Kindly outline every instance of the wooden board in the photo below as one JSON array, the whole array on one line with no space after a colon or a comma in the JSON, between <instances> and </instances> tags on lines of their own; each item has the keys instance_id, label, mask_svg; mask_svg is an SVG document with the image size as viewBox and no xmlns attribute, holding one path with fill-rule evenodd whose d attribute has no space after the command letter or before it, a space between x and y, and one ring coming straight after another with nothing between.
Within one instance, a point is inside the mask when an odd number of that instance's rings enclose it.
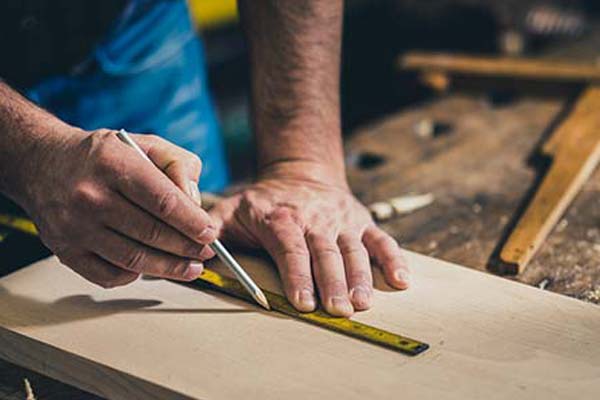
<instances>
[{"instance_id":1,"label":"wooden board","mask_svg":"<svg viewBox=\"0 0 600 400\"><path fill-rule=\"evenodd\" d=\"M489 399L526 398L563 399L576 393L578 399L596 399L600 390L600 308L588 304L413 253L406 254L415 274L412 290L396 293L383 285L379 273L373 310L356 315L355 319L427 341L433 347L415 359L256 308L237 300L160 280L141 280L130 286L113 290L96 288L50 258L0 279L0 357L111 399L227 399L236 398L287 399L306 398L385 399L401 395L405 398ZM241 260L267 289L279 290L275 273L265 262L244 255Z\"/></svg>"},{"instance_id":2,"label":"wooden board","mask_svg":"<svg viewBox=\"0 0 600 400\"><path fill-rule=\"evenodd\" d=\"M567 116L543 147L543 152L553 159L552 164L527 209L510 235L499 256L503 262L503 268L508 268L503 272L516 273L522 271L541 245L594 170L600 160L600 116L597 112L600 108L600 87L591 84L583 93Z\"/></svg>"},{"instance_id":3,"label":"wooden board","mask_svg":"<svg viewBox=\"0 0 600 400\"><path fill-rule=\"evenodd\" d=\"M431 53L411 52L399 57L398 63L401 68L409 70L418 70L426 72L451 73L473 76L502 77L513 79L526 79L550 81L581 82L600 81L600 67L591 63L573 62L551 62L539 59L506 57L490 57L443 53Z\"/></svg>"}]
</instances>

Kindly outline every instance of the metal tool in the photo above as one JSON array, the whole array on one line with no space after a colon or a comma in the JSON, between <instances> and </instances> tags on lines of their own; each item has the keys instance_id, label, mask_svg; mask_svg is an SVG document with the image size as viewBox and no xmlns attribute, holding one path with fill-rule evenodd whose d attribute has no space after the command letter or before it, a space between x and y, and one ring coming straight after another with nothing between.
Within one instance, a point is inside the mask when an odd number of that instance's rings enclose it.
<instances>
[{"instance_id":1,"label":"metal tool","mask_svg":"<svg viewBox=\"0 0 600 400\"><path fill-rule=\"evenodd\" d=\"M270 305L261 289L256 284L218 239L209 245L212 250L216 253L219 258L234 274L243 286L250 294L254 300L267 310L270 310ZM152 162L146 154L129 135L124 129L122 129L116 134L120 140L134 149L144 158L150 162Z\"/></svg>"}]
</instances>

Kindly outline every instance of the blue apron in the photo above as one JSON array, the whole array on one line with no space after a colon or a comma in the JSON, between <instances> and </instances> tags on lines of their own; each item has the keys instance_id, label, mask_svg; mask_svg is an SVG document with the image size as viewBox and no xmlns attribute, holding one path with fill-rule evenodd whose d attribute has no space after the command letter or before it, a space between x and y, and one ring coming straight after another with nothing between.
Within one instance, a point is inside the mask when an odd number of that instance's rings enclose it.
<instances>
[{"instance_id":1,"label":"blue apron","mask_svg":"<svg viewBox=\"0 0 600 400\"><path fill-rule=\"evenodd\" d=\"M156 134L200 156L203 161L203 169L200 186L203 190L219 192L228 184L228 173L223 141L219 131L214 109L208 91L205 67L203 63L203 49L190 19L185 0L131 0L122 15L87 60L74 68L70 74L45 80L28 91L27 96L32 100L69 123L90 130L101 128L125 129L131 132Z\"/></svg>"}]
</instances>

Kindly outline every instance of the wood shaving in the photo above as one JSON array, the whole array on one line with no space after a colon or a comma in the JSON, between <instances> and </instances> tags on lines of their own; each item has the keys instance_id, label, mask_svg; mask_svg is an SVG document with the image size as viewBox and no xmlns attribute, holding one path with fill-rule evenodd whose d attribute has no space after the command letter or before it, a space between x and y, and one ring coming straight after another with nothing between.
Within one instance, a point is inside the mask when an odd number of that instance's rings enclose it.
<instances>
[{"instance_id":1,"label":"wood shaving","mask_svg":"<svg viewBox=\"0 0 600 400\"><path fill-rule=\"evenodd\" d=\"M24 380L25 391L27 398L26 396L26 400L36 400L33 390L29 381L26 377Z\"/></svg>"}]
</instances>

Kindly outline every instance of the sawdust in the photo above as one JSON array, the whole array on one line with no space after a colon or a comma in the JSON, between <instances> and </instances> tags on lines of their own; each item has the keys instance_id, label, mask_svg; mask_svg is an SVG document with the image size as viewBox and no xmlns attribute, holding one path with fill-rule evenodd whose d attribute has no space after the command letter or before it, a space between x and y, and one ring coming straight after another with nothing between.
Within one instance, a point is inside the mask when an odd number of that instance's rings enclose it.
<instances>
[{"instance_id":1,"label":"sawdust","mask_svg":"<svg viewBox=\"0 0 600 400\"><path fill-rule=\"evenodd\" d=\"M595 304L599 304L600 306L600 286L593 289L586 291L581 295L581 299L588 302Z\"/></svg>"}]
</instances>

